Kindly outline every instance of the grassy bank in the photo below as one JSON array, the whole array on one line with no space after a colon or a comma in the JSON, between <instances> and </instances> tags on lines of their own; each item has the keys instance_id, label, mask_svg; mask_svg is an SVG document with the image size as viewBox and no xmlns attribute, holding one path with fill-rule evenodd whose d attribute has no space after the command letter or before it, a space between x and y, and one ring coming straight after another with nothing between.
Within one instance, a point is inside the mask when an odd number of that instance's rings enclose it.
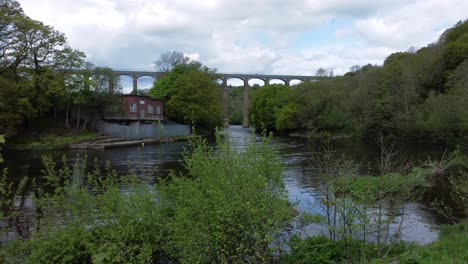
<instances>
[{"instance_id":1,"label":"grassy bank","mask_svg":"<svg viewBox=\"0 0 468 264\"><path fill-rule=\"evenodd\" d=\"M445 225L440 228L440 238L428 245L424 246L416 246L400 256L399 255L400 263L424 263L428 264L437 263L468 263L468 223L467 219L463 222L455 225Z\"/></svg>"},{"instance_id":2,"label":"grassy bank","mask_svg":"<svg viewBox=\"0 0 468 264\"><path fill-rule=\"evenodd\" d=\"M59 131L52 133L46 133L33 137L19 137L12 140L7 146L8 148L13 149L54 149L67 148L68 145L74 143L84 140L88 140L96 138L97 133L93 131L83 130L68 130L64 131Z\"/></svg>"},{"instance_id":3,"label":"grassy bank","mask_svg":"<svg viewBox=\"0 0 468 264\"><path fill-rule=\"evenodd\" d=\"M468 263L468 221L453 225L445 225L441 226L439 239L427 245L421 245L405 243L401 242L387 245L382 249L383 255L381 256L375 255L375 244L354 240L350 241L340 240L334 242L323 236L310 237L304 240L297 238L291 240L290 243L292 249L291 253L285 256L281 259L280 263L380 263L418 264L455 263Z\"/></svg>"}]
</instances>

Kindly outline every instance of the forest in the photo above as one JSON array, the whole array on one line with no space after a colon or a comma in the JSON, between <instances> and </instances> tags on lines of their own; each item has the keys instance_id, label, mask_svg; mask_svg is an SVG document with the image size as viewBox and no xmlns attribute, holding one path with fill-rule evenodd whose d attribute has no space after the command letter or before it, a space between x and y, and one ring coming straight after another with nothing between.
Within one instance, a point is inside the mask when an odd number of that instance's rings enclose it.
<instances>
[{"instance_id":1,"label":"forest","mask_svg":"<svg viewBox=\"0 0 468 264\"><path fill-rule=\"evenodd\" d=\"M388 55L382 66L370 65L354 66L343 76L331 76L312 82L305 82L289 87L278 84L267 85L254 91L251 96L249 113L251 123L260 129L266 129L281 132L302 131L308 135L319 134L346 135L361 139L370 139L381 133L395 138L409 140L418 140L466 142L468 133L468 21L464 21L445 31L436 42L418 50L413 49ZM319 75L327 73L323 71L317 71Z\"/></svg>"}]
</instances>

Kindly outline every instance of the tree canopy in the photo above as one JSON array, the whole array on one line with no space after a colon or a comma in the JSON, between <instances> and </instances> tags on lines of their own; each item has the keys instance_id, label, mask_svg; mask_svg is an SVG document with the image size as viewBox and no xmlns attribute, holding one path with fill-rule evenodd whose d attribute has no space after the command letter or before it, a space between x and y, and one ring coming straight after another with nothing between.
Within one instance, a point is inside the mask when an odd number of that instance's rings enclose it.
<instances>
[{"instance_id":1,"label":"tree canopy","mask_svg":"<svg viewBox=\"0 0 468 264\"><path fill-rule=\"evenodd\" d=\"M301 130L346 133L350 133L365 139L382 133L402 138L430 138L434 139L465 138L468 133L468 21L458 23L442 35L437 43L431 44L418 50L412 49L406 52L399 52L389 55L382 66L367 65L363 66L354 65L344 76L325 78L312 82L303 82L289 89L285 87L274 89L267 85L251 96L251 121L258 126L274 130ZM327 75L324 68L317 72L321 76ZM288 98L287 103L282 98Z\"/></svg>"},{"instance_id":2,"label":"tree canopy","mask_svg":"<svg viewBox=\"0 0 468 264\"><path fill-rule=\"evenodd\" d=\"M78 50L71 48L64 34L47 25L28 17L21 8L19 3L13 0L0 0L0 124L0 133L8 137L16 134L24 126L32 128L36 119L45 115L57 117L57 112L65 113L66 117L65 127L70 127L68 121L70 107L74 108L77 115L77 126L79 126L81 106L86 106L90 116L102 113L105 102L116 98L98 95L119 91L118 79L109 68L98 67L85 62L85 54ZM113 83L115 87L109 87L109 83Z\"/></svg>"},{"instance_id":3,"label":"tree canopy","mask_svg":"<svg viewBox=\"0 0 468 264\"><path fill-rule=\"evenodd\" d=\"M195 61L191 61L177 65L167 74L160 79L156 81L150 91L150 95L154 98L161 99L166 101L166 114L170 119L181 123L194 125L201 128L212 129L220 125L222 121L221 110L221 92L213 77L215 71Z\"/></svg>"}]
</instances>

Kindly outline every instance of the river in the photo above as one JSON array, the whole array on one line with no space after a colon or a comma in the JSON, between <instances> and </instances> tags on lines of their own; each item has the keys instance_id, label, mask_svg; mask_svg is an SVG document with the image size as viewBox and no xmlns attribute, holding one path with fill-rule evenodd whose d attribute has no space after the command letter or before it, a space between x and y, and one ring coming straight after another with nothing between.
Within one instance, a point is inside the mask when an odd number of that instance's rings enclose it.
<instances>
[{"instance_id":1,"label":"river","mask_svg":"<svg viewBox=\"0 0 468 264\"><path fill-rule=\"evenodd\" d=\"M147 145L143 147L129 147L110 149L103 151L52 150L36 151L3 150L5 162L2 166L9 168L8 180L18 182L23 175L31 179L41 177L41 155L50 155L58 162L65 154L70 164L86 155L90 164L96 159L103 163L108 160L112 167L120 173L126 173L132 170L139 174L146 172L151 174L153 178L167 175L171 171L179 171L183 169L181 165L184 149L188 149L188 142L177 142L157 145ZM312 154L320 153L320 149L315 142L300 138L275 138L272 143L284 165L284 180L290 202L297 202L296 207L299 211L313 213L321 213L316 199L319 196L317 182L314 176L318 168L314 167L311 161ZM437 228L441 222L435 213L418 203L406 203L405 208L404 228L403 239L407 241L414 241L424 244L435 240L438 236ZM16 235L28 235L32 224L34 212L34 206L31 199L33 192L32 186L28 184L24 195L17 198L16 204L21 206L22 213L9 224L12 228L9 237ZM374 168L379 151L374 145L361 143L343 143L334 146L334 150L360 162L363 168ZM428 157L435 159L441 158L446 147L432 144L407 144L400 147L401 151L400 156L414 162L424 160ZM237 126L230 126L228 130L232 144L235 148L243 148L245 139L251 135L250 130ZM303 232L310 234L319 233L322 229L314 224L304 227Z\"/></svg>"}]
</instances>

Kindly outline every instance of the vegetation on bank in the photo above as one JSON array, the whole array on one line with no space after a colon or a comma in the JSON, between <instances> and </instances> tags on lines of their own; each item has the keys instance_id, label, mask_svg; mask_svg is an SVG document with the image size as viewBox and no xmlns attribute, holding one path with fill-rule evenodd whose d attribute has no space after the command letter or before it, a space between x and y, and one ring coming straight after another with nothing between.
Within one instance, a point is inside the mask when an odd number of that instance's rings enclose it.
<instances>
[{"instance_id":1,"label":"vegetation on bank","mask_svg":"<svg viewBox=\"0 0 468 264\"><path fill-rule=\"evenodd\" d=\"M460 152L449 155L444 164L452 164L443 172L428 165L441 163L436 161L425 163L426 167L412 168L400 166L390 148L382 148L382 160L378 175L359 176L356 162L338 156L332 151L326 151L313 157L313 165L322 168L315 177L322 184L316 189L319 205L323 210L319 215L309 215L305 212L293 219L282 177L282 166L266 137L259 144L253 136L244 150L231 148L227 137L224 141L219 138L217 148L208 147L204 139L196 138L192 143L192 150L184 156L185 173L158 180L153 186L146 179L151 175L118 175L110 166L89 168L85 157L79 158L75 166L68 166L66 160L56 164L50 157L43 157L43 178L29 182L26 177L19 183L6 183L5 171L0 182L3 222L20 215L14 202L26 184L33 184L36 213L35 232L26 240L15 239L0 245L0 261L8 263L113 263L164 263L171 262L194 263L358 263L384 263L397 260L401 263L444 263L448 259L460 264L466 259L467 223L442 228L440 239L427 246L419 246L402 242L401 237L406 228L400 224L404 217L406 201L416 199L434 184L433 173L449 179L449 184L462 184L468 172L466 165L467 156ZM326 227L324 236L305 238L291 235L290 225L292 221L301 226L314 222ZM467 184L458 186L450 196L466 208ZM286 242L290 247L290 252L285 251ZM4 229L2 234L8 234L9 229Z\"/></svg>"},{"instance_id":2,"label":"vegetation on bank","mask_svg":"<svg viewBox=\"0 0 468 264\"><path fill-rule=\"evenodd\" d=\"M457 140L468 140L468 40L468 20L457 24L443 33L437 42L421 49L391 54L385 61L383 66L353 66L351 70L343 76L325 77L313 82L304 82L292 87L277 84L264 86L252 93L249 112L252 124L259 128L285 132L298 130L316 134L321 132L350 134L363 139L374 138L380 133L406 139Z\"/></svg>"},{"instance_id":3,"label":"vegetation on bank","mask_svg":"<svg viewBox=\"0 0 468 264\"><path fill-rule=\"evenodd\" d=\"M37 137L32 138L28 138L16 139L8 145L9 148L18 149L54 149L67 148L71 144L86 140L90 140L96 138L97 133L93 131L84 130L78 129L80 130L67 130L62 133L51 133L41 134Z\"/></svg>"},{"instance_id":4,"label":"vegetation on bank","mask_svg":"<svg viewBox=\"0 0 468 264\"><path fill-rule=\"evenodd\" d=\"M291 252L281 258L280 263L464 263L468 260L468 223L466 219L468 212L467 204L468 192L468 156L459 149L445 156L439 161L428 161L416 167L411 166L400 160L390 145L382 143L378 174L371 176L362 176L357 174L357 164L327 149L313 157L313 166L321 168L316 177L322 185L318 189L318 205L323 209L319 215L303 215L305 224L311 221L326 226L326 232L321 236L302 238L294 235L289 241ZM426 246L403 242L401 238L407 230L403 222L405 215L405 203L412 200L429 199L433 194L435 185L439 191L428 205L437 211L449 221L458 222L458 224L441 226L439 239ZM441 191L440 185L446 185L445 189Z\"/></svg>"},{"instance_id":5,"label":"vegetation on bank","mask_svg":"<svg viewBox=\"0 0 468 264\"><path fill-rule=\"evenodd\" d=\"M343 240L333 241L324 236L309 237L303 240L295 236L289 243L291 247L291 253L282 258L281 263L375 263L426 264L459 263L462 264L468 261L468 227L468 222L465 221L455 225L442 225L440 229L438 240L426 245L398 243L384 246L385 256L380 256L376 255L375 244L365 244L361 241L357 240L347 241Z\"/></svg>"},{"instance_id":6,"label":"vegetation on bank","mask_svg":"<svg viewBox=\"0 0 468 264\"><path fill-rule=\"evenodd\" d=\"M243 120L243 111L242 107L243 103L243 87L228 87L228 116L229 124L234 125L241 125ZM251 89L255 89L258 88L254 85L255 86Z\"/></svg>"},{"instance_id":7,"label":"vegetation on bank","mask_svg":"<svg viewBox=\"0 0 468 264\"><path fill-rule=\"evenodd\" d=\"M3 158L1 152L1 147L4 143L5 145L5 142L4 135L0 135L0 163L1 163L3 162Z\"/></svg>"},{"instance_id":8,"label":"vegetation on bank","mask_svg":"<svg viewBox=\"0 0 468 264\"><path fill-rule=\"evenodd\" d=\"M242 152L231 147L228 142L219 142L216 150L207 146L203 139L195 139L192 153L185 156L186 175L174 175L151 186L143 179L131 175L119 176L109 166L103 170L98 167L87 169L85 157L72 167L57 164L49 157L44 157L43 180L33 182L36 190L34 200L37 211L37 229L28 241L13 240L1 246L0 261L28 263L113 263L157 263L172 260L185 263L209 262L232 263L248 262L263 263L272 261L278 248L270 246L291 217L291 208L286 196L283 182L281 165L269 145L267 137L261 144L255 144L253 137L250 145ZM120 189L122 185L128 186L123 193Z\"/></svg>"},{"instance_id":9,"label":"vegetation on bank","mask_svg":"<svg viewBox=\"0 0 468 264\"><path fill-rule=\"evenodd\" d=\"M383 263L394 261L405 263L441 263L448 259L458 263L466 262L467 222L442 228L440 239L427 246L419 246L402 242L401 237L405 230L402 224L406 201L416 199L426 192L444 176L455 190L447 196L466 208L468 188L464 182L468 173L465 153L456 152L439 161L431 161L418 168L409 168L396 162L391 148L383 147L378 175L364 176L358 174L357 163L338 156L332 151L325 151L313 159L314 165L320 168L316 176L320 184L317 199L322 210L318 216L305 213L293 220L282 177L282 167L266 137L259 144L253 136L244 150L233 149L227 140L218 139L216 148L210 148L202 138L195 138L191 145L192 150L184 156L185 173L158 180L153 186L146 181L151 175L119 175L108 165L104 170L97 165L93 168L87 168L86 157L79 158L74 166L68 166L66 160L56 164L50 157L43 157L44 167L42 180L32 180L35 191L33 200L36 208L36 230L28 240L13 240L0 246L0 260L7 263L59 263L108 262L129 263L142 262L165 263L169 262L198 263L218 262L223 263L336 263L340 262ZM5 172L0 183L2 199L2 222L19 215L15 210L15 197L20 194L27 183L27 178L16 184L6 183ZM303 225L313 222L326 227L324 236L305 238L293 236L287 241L291 220ZM289 254L285 250L285 242L290 246ZM442 170L434 164L446 164Z\"/></svg>"}]
</instances>

